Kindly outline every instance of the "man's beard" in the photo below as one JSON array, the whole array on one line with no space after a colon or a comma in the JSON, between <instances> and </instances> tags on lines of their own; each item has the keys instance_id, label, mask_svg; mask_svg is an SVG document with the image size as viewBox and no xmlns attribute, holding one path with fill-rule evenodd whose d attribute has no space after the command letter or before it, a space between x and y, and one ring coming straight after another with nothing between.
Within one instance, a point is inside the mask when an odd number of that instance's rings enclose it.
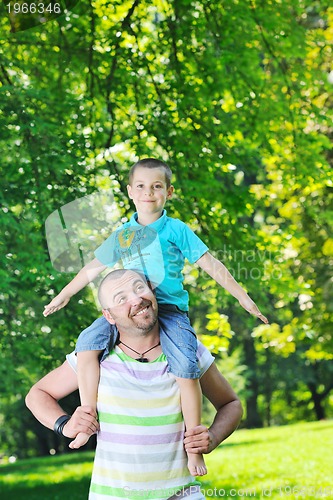
<instances>
[{"instance_id":1,"label":"man's beard","mask_svg":"<svg viewBox=\"0 0 333 500\"><path fill-rule=\"evenodd\" d=\"M149 323L146 322L145 324L136 324L137 328L143 332L141 333L149 333L153 328L156 324L158 320L158 317L154 315Z\"/></svg>"},{"instance_id":2,"label":"man's beard","mask_svg":"<svg viewBox=\"0 0 333 500\"><path fill-rule=\"evenodd\" d=\"M152 329L156 324L158 320L158 316L153 308L152 302L147 300L143 300L145 301L140 305L140 310L146 307L150 307L147 313L148 314L152 313L151 319L148 324L147 321L144 321L144 325L140 323L140 317L138 317L134 315L134 318L132 315L132 319L137 318L139 319L139 323L134 320L137 329L142 331L142 333L147 333L151 331ZM146 315L143 315L142 319L145 320Z\"/></svg>"}]
</instances>

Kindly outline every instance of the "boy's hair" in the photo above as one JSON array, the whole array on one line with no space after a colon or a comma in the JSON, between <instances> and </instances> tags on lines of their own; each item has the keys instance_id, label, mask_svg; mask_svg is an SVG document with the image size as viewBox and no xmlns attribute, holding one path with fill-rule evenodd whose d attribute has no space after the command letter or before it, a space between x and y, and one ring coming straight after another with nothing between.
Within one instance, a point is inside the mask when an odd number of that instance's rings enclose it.
<instances>
[{"instance_id":1,"label":"boy's hair","mask_svg":"<svg viewBox=\"0 0 333 500\"><path fill-rule=\"evenodd\" d=\"M169 166L164 162L163 161L152 158L147 158L140 160L131 167L129 174L129 184L131 185L133 178L135 170L140 167L152 169L156 168L160 168L164 170L167 188L169 188L171 184L172 171L171 170Z\"/></svg>"}]
</instances>

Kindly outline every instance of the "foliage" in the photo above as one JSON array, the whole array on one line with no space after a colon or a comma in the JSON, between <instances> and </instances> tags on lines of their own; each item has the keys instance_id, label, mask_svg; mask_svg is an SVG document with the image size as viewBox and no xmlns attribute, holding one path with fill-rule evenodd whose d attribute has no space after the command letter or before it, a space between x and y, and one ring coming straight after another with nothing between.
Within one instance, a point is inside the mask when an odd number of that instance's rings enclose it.
<instances>
[{"instance_id":1,"label":"foliage","mask_svg":"<svg viewBox=\"0 0 333 500\"><path fill-rule=\"evenodd\" d=\"M177 192L167 212L188 222L245 287L272 323L267 327L259 326L233 299L195 268L186 268L186 281L191 297L191 318L207 345L214 344L218 359L226 351L239 355L240 366L246 365L241 392L247 410L247 426L331 416L329 368L332 354L332 236L332 149L332 79L331 75L333 12L327 3L304 0L271 1L237 0L222 3L217 0L146 1L142 0L104 2L83 0L61 17L31 29L13 33L5 16L0 22L3 34L0 46L1 208L3 266L0 271L1 327L0 348L1 352L0 413L3 421L13 417L15 407L24 413L24 396L33 381L58 364L73 346L78 334L98 314L89 291L83 292L64 309L46 320L42 315L43 306L72 278L51 268L43 226L47 217L60 206L99 189L111 190L125 218L132 210L125 196L127 170L137 158L147 156L161 157L171 163ZM13 454L36 453L27 434L26 417L13 420L12 430L1 430L2 452ZM19 442L27 442L28 450L20 449ZM300 416L299 404L306 400ZM211 330L215 320L216 334Z\"/></svg>"}]
</instances>

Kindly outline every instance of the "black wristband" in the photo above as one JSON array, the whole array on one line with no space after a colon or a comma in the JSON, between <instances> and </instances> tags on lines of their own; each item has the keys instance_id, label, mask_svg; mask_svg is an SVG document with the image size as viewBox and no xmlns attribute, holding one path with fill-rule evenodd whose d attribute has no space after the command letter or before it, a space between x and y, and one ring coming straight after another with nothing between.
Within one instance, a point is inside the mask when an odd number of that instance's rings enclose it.
<instances>
[{"instance_id":1,"label":"black wristband","mask_svg":"<svg viewBox=\"0 0 333 500\"><path fill-rule=\"evenodd\" d=\"M54 425L53 429L56 434L60 436L64 436L63 433L63 429L67 422L70 420L71 416L67 415L61 415L56 421Z\"/></svg>"}]
</instances>

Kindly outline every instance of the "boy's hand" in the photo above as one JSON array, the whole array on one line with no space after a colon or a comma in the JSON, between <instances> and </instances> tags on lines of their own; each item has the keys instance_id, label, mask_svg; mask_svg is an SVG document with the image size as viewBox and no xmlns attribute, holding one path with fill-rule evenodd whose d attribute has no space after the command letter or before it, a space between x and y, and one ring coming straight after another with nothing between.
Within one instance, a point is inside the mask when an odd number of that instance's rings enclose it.
<instances>
[{"instance_id":1,"label":"boy's hand","mask_svg":"<svg viewBox=\"0 0 333 500\"><path fill-rule=\"evenodd\" d=\"M258 317L263 323L268 324L269 322L267 318L261 313L259 309L249 296L248 295L238 300L240 304L240 305L248 312L253 315Z\"/></svg>"},{"instance_id":2,"label":"boy's hand","mask_svg":"<svg viewBox=\"0 0 333 500\"><path fill-rule=\"evenodd\" d=\"M66 306L70 300L70 296L65 296L57 295L49 304L44 307L43 315L46 317L51 314L52 314L57 311Z\"/></svg>"},{"instance_id":3,"label":"boy's hand","mask_svg":"<svg viewBox=\"0 0 333 500\"><path fill-rule=\"evenodd\" d=\"M90 435L94 434L99 431L99 424L97 418L97 413L92 407L88 406L81 406L76 409L71 418L65 425L63 429L63 435L70 438L75 438L78 433L82 432Z\"/></svg>"},{"instance_id":4,"label":"boy's hand","mask_svg":"<svg viewBox=\"0 0 333 500\"><path fill-rule=\"evenodd\" d=\"M205 425L199 425L185 432L184 437L184 444L186 452L199 454L204 453L206 454L211 452L218 445L214 443L214 438L212 433Z\"/></svg>"}]
</instances>

